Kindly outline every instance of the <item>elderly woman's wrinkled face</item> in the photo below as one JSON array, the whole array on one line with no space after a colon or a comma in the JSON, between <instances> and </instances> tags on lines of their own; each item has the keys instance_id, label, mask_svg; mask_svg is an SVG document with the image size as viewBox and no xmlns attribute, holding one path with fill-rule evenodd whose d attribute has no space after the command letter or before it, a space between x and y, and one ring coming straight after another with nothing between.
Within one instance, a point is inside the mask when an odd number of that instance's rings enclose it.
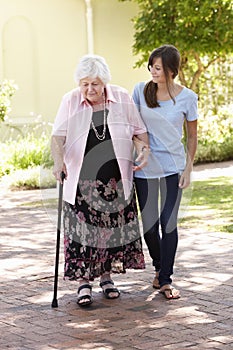
<instances>
[{"instance_id":1,"label":"elderly woman's wrinkled face","mask_svg":"<svg viewBox=\"0 0 233 350\"><path fill-rule=\"evenodd\" d=\"M103 103L104 85L102 81L98 78L88 78L88 77L80 80L80 85L81 93L83 94L84 98L88 100L91 104L94 104Z\"/></svg>"}]
</instances>

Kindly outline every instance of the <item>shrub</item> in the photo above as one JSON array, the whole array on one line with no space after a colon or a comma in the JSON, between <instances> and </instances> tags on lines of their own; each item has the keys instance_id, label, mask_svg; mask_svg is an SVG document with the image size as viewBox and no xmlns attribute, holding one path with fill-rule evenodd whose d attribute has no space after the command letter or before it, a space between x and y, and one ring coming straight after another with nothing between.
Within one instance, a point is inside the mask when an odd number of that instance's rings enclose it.
<instances>
[{"instance_id":1,"label":"shrub","mask_svg":"<svg viewBox=\"0 0 233 350\"><path fill-rule=\"evenodd\" d=\"M50 147L51 124L40 121L40 115L35 120L35 124L33 128L29 125L24 125L22 129L8 140L4 142L0 143L1 150L0 167L0 174L1 182L5 183L6 187L18 189L27 189L48 188L56 186L56 181L52 173L52 169L53 161L51 156Z\"/></svg>"},{"instance_id":2,"label":"shrub","mask_svg":"<svg viewBox=\"0 0 233 350\"><path fill-rule=\"evenodd\" d=\"M29 125L24 125L18 134L14 134L11 138L4 142L0 143L1 150L0 171L0 177L11 173L16 170L21 169L26 169L38 166L43 166L47 168L51 168L53 164L50 148L51 125L40 120L41 116L37 116L39 117L35 120L35 124L33 128Z\"/></svg>"},{"instance_id":3,"label":"shrub","mask_svg":"<svg viewBox=\"0 0 233 350\"><path fill-rule=\"evenodd\" d=\"M3 122L7 119L9 112L10 114L11 108L11 99L15 93L18 88L16 84L13 81L9 80L3 80L3 82L0 82L0 121Z\"/></svg>"},{"instance_id":4,"label":"shrub","mask_svg":"<svg viewBox=\"0 0 233 350\"><path fill-rule=\"evenodd\" d=\"M5 186L5 187L9 188L13 190L17 190L21 189L26 190L30 189L49 188L56 187L56 180L52 173L52 169L46 169L40 166L35 167L26 169L20 169L13 171L10 176L6 176L2 178L2 182Z\"/></svg>"},{"instance_id":5,"label":"shrub","mask_svg":"<svg viewBox=\"0 0 233 350\"><path fill-rule=\"evenodd\" d=\"M224 107L219 108L217 115L211 115L211 110L207 115L203 116L200 112L200 117L198 123L198 147L195 159L195 163L212 162L231 160L233 159L233 104L232 106Z\"/></svg>"},{"instance_id":6,"label":"shrub","mask_svg":"<svg viewBox=\"0 0 233 350\"><path fill-rule=\"evenodd\" d=\"M0 175L9 174L13 170L22 169L26 169L34 166L46 164L48 166L52 164L50 153L49 144L48 138L44 135L37 139L31 133L25 137L21 137L17 140L10 140L6 142L1 144L1 148L3 157L2 157L0 165Z\"/></svg>"}]
</instances>

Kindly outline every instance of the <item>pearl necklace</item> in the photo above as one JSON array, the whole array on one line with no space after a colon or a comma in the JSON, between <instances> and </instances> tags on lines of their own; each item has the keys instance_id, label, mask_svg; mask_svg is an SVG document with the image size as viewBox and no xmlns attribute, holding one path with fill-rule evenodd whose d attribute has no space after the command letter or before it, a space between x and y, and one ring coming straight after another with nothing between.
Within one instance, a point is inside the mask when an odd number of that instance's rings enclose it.
<instances>
[{"instance_id":1,"label":"pearl necklace","mask_svg":"<svg viewBox=\"0 0 233 350\"><path fill-rule=\"evenodd\" d=\"M104 98L104 102L103 119L103 133L101 134L99 134L94 124L93 119L91 123L91 124L94 132L97 138L97 139L101 141L105 139L106 133L106 123L107 125L106 120L107 122L106 113L106 108L105 95Z\"/></svg>"}]
</instances>

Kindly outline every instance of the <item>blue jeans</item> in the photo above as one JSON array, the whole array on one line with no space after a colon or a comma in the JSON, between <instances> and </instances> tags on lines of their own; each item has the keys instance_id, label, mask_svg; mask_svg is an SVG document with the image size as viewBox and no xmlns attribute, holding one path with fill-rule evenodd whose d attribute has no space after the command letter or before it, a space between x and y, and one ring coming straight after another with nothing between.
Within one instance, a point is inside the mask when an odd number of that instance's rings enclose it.
<instances>
[{"instance_id":1,"label":"blue jeans","mask_svg":"<svg viewBox=\"0 0 233 350\"><path fill-rule=\"evenodd\" d=\"M166 284L171 284L172 282L171 276L173 273L173 269L178 241L178 232L177 228L178 212L182 194L182 190L178 187L179 179L179 173L162 178L151 179L135 178L136 190L143 224L144 238L154 267L156 271L159 271L159 279L160 287Z\"/></svg>"}]
</instances>

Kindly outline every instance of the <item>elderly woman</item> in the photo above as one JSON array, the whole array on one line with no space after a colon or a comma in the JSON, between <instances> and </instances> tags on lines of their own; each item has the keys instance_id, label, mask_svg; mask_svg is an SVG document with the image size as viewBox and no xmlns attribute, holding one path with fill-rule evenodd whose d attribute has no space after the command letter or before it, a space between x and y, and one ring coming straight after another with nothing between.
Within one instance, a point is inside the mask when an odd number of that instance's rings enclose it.
<instances>
[{"instance_id":1,"label":"elderly woman","mask_svg":"<svg viewBox=\"0 0 233 350\"><path fill-rule=\"evenodd\" d=\"M110 74L108 66L102 57L95 55L86 55L80 61L76 69L75 78L78 87L64 95L54 123L51 146L54 165L53 173L57 180L61 181L60 177L62 170L65 174L63 196L64 202L63 209L65 270L64 279L79 281L77 305L84 306L93 303L91 282L96 278L100 276L100 286L106 298L118 298L121 292L115 287L110 273L125 273L127 268L134 269L143 269L145 266L139 229L133 182L133 172L138 170L147 164L148 150L148 139L145 126L131 98L126 90L118 86L109 84ZM139 166L133 166L133 137L139 139L140 150L138 156Z\"/></svg>"}]
</instances>

